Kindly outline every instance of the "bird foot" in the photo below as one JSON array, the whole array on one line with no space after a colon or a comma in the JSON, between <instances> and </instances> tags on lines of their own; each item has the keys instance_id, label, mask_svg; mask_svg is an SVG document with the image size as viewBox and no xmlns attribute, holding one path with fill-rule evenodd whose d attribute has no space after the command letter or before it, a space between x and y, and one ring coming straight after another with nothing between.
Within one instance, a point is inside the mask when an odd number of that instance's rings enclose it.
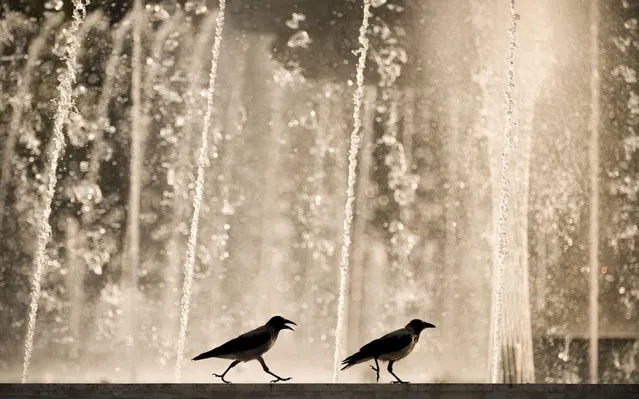
<instances>
[{"instance_id":1,"label":"bird foot","mask_svg":"<svg viewBox=\"0 0 639 399\"><path fill-rule=\"evenodd\" d=\"M374 366L370 365L370 366L376 373L376 382L380 381L379 380L379 374L380 370L378 366L377 368Z\"/></svg>"},{"instance_id":2,"label":"bird foot","mask_svg":"<svg viewBox=\"0 0 639 399\"><path fill-rule=\"evenodd\" d=\"M408 384L411 382L407 381L395 380L397 381L391 381L391 383L395 384L399 383L400 384Z\"/></svg>"},{"instance_id":3,"label":"bird foot","mask_svg":"<svg viewBox=\"0 0 639 399\"><path fill-rule=\"evenodd\" d=\"M277 377L277 379L270 381L271 384L275 383L279 381L287 381L291 380L292 377L283 378L279 377Z\"/></svg>"},{"instance_id":4,"label":"bird foot","mask_svg":"<svg viewBox=\"0 0 639 399\"><path fill-rule=\"evenodd\" d=\"M224 383L228 384L231 382L224 379L224 374L219 375L221 374L212 373L212 375L214 375L216 377L220 378Z\"/></svg>"}]
</instances>

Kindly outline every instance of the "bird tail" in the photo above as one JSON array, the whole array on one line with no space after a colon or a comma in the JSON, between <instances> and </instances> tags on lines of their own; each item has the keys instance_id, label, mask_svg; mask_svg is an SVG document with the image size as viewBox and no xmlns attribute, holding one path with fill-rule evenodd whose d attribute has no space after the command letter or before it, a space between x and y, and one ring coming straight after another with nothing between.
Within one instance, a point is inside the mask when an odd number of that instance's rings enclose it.
<instances>
[{"instance_id":1,"label":"bird tail","mask_svg":"<svg viewBox=\"0 0 639 399\"><path fill-rule=\"evenodd\" d=\"M191 360L195 361L210 358L215 357L219 355L217 348L214 349L203 353L202 353L198 355Z\"/></svg>"},{"instance_id":2,"label":"bird tail","mask_svg":"<svg viewBox=\"0 0 639 399\"><path fill-rule=\"evenodd\" d=\"M356 364L364 362L373 358L374 357L367 354L360 351L343 360L342 363L343 366L341 370L344 370Z\"/></svg>"}]
</instances>

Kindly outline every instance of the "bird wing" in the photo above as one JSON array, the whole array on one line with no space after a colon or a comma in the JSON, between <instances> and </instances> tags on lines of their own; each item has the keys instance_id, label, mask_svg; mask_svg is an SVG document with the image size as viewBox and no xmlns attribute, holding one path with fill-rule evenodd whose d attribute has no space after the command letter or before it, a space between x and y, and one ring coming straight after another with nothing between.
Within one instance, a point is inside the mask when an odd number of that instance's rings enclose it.
<instances>
[{"instance_id":1,"label":"bird wing","mask_svg":"<svg viewBox=\"0 0 639 399\"><path fill-rule=\"evenodd\" d=\"M354 365L368 360L373 358L377 358L383 355L402 351L410 345L411 345L413 338L411 333L405 329L400 329L385 335L378 339L374 340L360 348L358 352L348 357L342 361L343 366L342 371Z\"/></svg>"},{"instance_id":2,"label":"bird wing","mask_svg":"<svg viewBox=\"0 0 639 399\"><path fill-rule=\"evenodd\" d=\"M413 339L411 333L404 329L399 329L385 335L363 346L360 350L361 353L373 356L400 351L410 345Z\"/></svg>"},{"instance_id":3,"label":"bird wing","mask_svg":"<svg viewBox=\"0 0 639 399\"><path fill-rule=\"evenodd\" d=\"M209 351L196 356L193 360L199 360L213 357L217 357L240 353L257 349L267 344L272 338L272 334L263 327L259 327L259 328L252 330L237 337Z\"/></svg>"}]
</instances>

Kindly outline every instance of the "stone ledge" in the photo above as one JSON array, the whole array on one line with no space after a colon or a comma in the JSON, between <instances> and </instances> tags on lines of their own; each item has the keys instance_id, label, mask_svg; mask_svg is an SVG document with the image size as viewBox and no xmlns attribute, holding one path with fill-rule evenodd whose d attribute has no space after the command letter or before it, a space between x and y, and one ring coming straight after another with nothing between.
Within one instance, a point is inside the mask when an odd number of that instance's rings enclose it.
<instances>
[{"instance_id":1,"label":"stone ledge","mask_svg":"<svg viewBox=\"0 0 639 399\"><path fill-rule=\"evenodd\" d=\"M520 385L478 384L409 384L403 385L383 384L192 384L0 384L0 398L18 398L37 397L60 398L150 398L155 397L163 399L201 398L205 399L226 398L283 398L290 399L299 398L312 399L329 398L333 399L352 398L376 398L383 399L406 398L429 398L450 399L473 398L525 398L529 399L544 398L585 398L636 399L639 395L639 385L560 385L524 384Z\"/></svg>"}]
</instances>

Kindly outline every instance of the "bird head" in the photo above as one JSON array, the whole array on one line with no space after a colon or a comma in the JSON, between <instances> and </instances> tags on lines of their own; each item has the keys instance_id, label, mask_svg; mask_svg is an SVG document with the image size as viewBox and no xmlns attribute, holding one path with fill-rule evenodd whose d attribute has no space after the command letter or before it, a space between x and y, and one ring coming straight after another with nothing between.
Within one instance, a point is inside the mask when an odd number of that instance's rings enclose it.
<instances>
[{"instance_id":1,"label":"bird head","mask_svg":"<svg viewBox=\"0 0 639 399\"><path fill-rule=\"evenodd\" d=\"M280 316L273 316L267 323L267 325L269 325L279 332L279 330L288 329L294 331L293 328L288 325L289 324L295 325L297 324Z\"/></svg>"},{"instance_id":2,"label":"bird head","mask_svg":"<svg viewBox=\"0 0 639 399\"><path fill-rule=\"evenodd\" d=\"M422 330L426 329L427 328L435 328L436 326L432 324L419 319L412 319L406 327L412 329L416 334L420 334Z\"/></svg>"}]
</instances>

